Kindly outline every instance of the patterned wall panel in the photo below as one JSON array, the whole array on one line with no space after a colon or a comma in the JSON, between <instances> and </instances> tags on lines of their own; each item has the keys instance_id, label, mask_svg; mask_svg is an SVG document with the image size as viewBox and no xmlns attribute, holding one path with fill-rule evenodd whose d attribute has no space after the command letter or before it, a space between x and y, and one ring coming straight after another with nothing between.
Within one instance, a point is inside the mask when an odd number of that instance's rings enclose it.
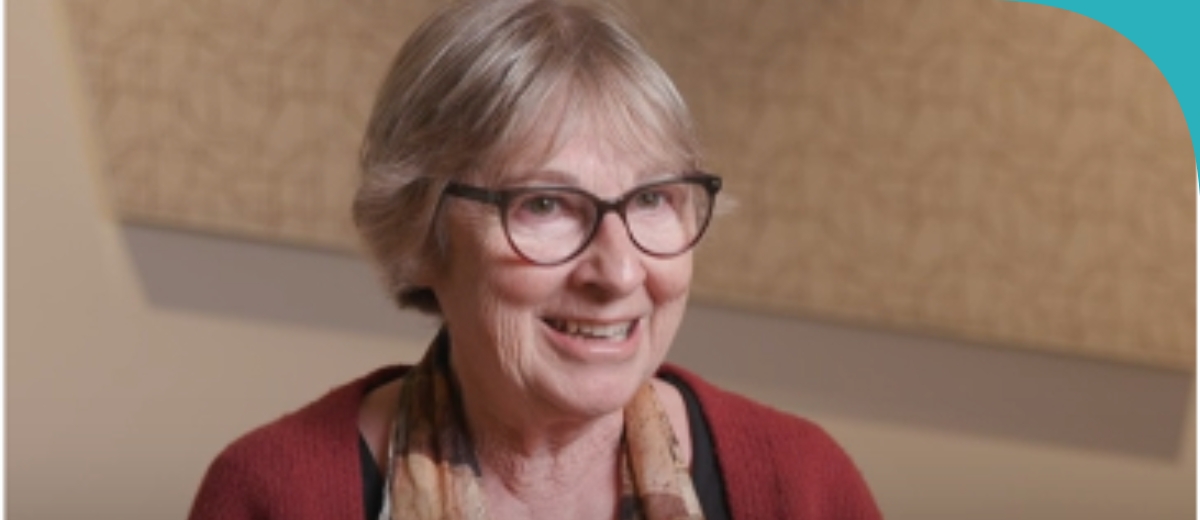
<instances>
[{"instance_id":1,"label":"patterned wall panel","mask_svg":"<svg viewBox=\"0 0 1200 520\"><path fill-rule=\"evenodd\" d=\"M435 6L435 1L201 0L68 0L65 5L95 109L94 118L105 157L105 168L120 216L132 220L337 248L353 248L355 236L349 218L349 201L354 189L356 152L375 88L400 43Z\"/></svg>"},{"instance_id":2,"label":"patterned wall panel","mask_svg":"<svg viewBox=\"0 0 1200 520\"><path fill-rule=\"evenodd\" d=\"M699 256L695 292L703 300L841 322L1184 369L1193 365L1195 329L1195 163L1184 119L1169 86L1150 60L1119 34L1083 16L1043 6L991 0L791 0L656 2L629 2L627 8L649 47L678 82L698 117L710 169L724 175L738 208L716 223ZM347 210L354 183L354 156L372 93L393 52L437 1L308 1L64 0L91 96L107 174L121 218L343 249L356 248Z\"/></svg>"}]
</instances>

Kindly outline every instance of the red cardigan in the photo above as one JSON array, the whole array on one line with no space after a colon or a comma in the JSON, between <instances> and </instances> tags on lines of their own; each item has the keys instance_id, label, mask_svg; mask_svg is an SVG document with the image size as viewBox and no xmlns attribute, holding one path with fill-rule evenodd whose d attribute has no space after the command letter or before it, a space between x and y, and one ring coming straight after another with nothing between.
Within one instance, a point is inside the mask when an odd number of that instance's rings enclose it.
<instances>
[{"instance_id":1,"label":"red cardigan","mask_svg":"<svg viewBox=\"0 0 1200 520\"><path fill-rule=\"evenodd\" d=\"M190 515L190 520L299 520L362 519L364 515L357 421L360 403L367 389L400 376L407 368L389 366L333 390L319 400L251 432L228 446L211 464L197 494ZM777 411L720 389L678 367L664 365L659 372L676 375L695 391L711 430L718 464L722 472L730 514L736 519L880 520L881 516L862 477L846 454L822 429L810 422Z\"/></svg>"}]
</instances>

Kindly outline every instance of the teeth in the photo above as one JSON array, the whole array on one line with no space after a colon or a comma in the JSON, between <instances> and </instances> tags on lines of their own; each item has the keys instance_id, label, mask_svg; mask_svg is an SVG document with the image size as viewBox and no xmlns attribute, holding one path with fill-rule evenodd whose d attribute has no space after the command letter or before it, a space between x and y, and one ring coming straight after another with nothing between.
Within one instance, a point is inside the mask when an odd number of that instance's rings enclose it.
<instances>
[{"instance_id":1,"label":"teeth","mask_svg":"<svg viewBox=\"0 0 1200 520\"><path fill-rule=\"evenodd\" d=\"M606 325L600 325L590 324L572 321L558 320L551 320L550 323L556 329L569 334L598 339L623 339L627 337L632 327L632 322L628 322L620 324Z\"/></svg>"}]
</instances>

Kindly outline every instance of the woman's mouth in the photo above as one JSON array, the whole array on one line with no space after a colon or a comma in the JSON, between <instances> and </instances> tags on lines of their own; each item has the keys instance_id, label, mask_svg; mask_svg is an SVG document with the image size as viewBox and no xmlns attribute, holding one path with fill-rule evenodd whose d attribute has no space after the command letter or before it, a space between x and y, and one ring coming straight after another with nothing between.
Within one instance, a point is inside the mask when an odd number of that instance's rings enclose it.
<instances>
[{"instance_id":1,"label":"woman's mouth","mask_svg":"<svg viewBox=\"0 0 1200 520\"><path fill-rule=\"evenodd\" d=\"M603 323L551 318L547 318L543 321L556 331L573 336L587 339L615 341L623 341L629 337L639 320L634 320L612 323Z\"/></svg>"}]
</instances>

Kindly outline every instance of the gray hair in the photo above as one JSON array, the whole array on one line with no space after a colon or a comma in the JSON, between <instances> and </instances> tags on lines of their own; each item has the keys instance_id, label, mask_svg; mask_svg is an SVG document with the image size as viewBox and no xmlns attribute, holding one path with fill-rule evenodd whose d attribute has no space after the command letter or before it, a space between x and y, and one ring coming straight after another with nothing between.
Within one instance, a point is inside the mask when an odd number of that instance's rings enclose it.
<instances>
[{"instance_id":1,"label":"gray hair","mask_svg":"<svg viewBox=\"0 0 1200 520\"><path fill-rule=\"evenodd\" d=\"M468 178L496 179L519 162L544 160L559 146L567 119L582 117L600 126L601 134L619 149L652 157L681 170L697 168L698 153L690 114L669 77L622 26L617 16L607 9L552 0L470 0L454 4L433 16L415 31L400 50L379 90L360 152L361 181L353 205L353 217L368 250L382 271L389 290L400 306L440 315L440 308L432 291L416 282L419 274L436 268L448 253L435 236L434 222L442 192L449 181Z\"/></svg>"}]
</instances>

